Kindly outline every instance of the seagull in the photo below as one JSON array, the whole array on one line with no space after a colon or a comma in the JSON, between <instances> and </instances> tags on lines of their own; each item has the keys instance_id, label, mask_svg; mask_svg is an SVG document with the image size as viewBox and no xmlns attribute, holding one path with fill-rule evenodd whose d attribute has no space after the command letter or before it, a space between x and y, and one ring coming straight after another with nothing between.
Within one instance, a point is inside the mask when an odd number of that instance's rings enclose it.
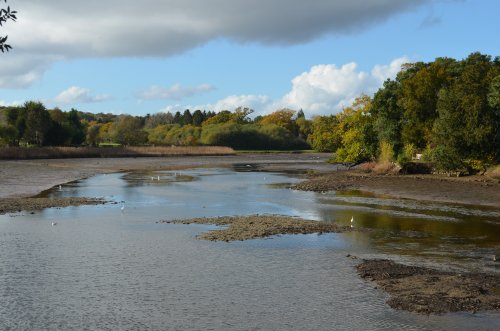
<instances>
[{"instance_id":1,"label":"seagull","mask_svg":"<svg viewBox=\"0 0 500 331\"><path fill-rule=\"evenodd\" d=\"M159 177L158 175L157 180L160 181L160 176Z\"/></svg>"},{"instance_id":2,"label":"seagull","mask_svg":"<svg viewBox=\"0 0 500 331\"><path fill-rule=\"evenodd\" d=\"M52 226L56 226L57 224L57 222L52 222L51 224Z\"/></svg>"},{"instance_id":3,"label":"seagull","mask_svg":"<svg viewBox=\"0 0 500 331\"><path fill-rule=\"evenodd\" d=\"M62 186L60 184L59 187L58 187L60 191L62 190Z\"/></svg>"},{"instance_id":4,"label":"seagull","mask_svg":"<svg viewBox=\"0 0 500 331\"><path fill-rule=\"evenodd\" d=\"M350 225L352 229L354 227L353 223L354 225L354 218L352 215L350 223L352 224Z\"/></svg>"},{"instance_id":5,"label":"seagull","mask_svg":"<svg viewBox=\"0 0 500 331\"><path fill-rule=\"evenodd\" d=\"M123 203L120 209L121 209L121 212L124 212L125 208L125 206Z\"/></svg>"}]
</instances>

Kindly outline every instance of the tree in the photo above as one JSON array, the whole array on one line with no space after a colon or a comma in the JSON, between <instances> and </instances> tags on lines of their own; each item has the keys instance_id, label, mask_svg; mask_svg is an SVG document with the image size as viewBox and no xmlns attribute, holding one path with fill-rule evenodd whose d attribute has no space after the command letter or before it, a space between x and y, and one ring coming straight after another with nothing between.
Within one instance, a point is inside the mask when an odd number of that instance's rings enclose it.
<instances>
[{"instance_id":1,"label":"tree","mask_svg":"<svg viewBox=\"0 0 500 331\"><path fill-rule=\"evenodd\" d=\"M500 120L498 111L491 107L491 86L492 81L500 72L500 66L496 65L491 61L491 57L477 53L473 53L463 62L458 76L449 87L440 90L437 108L439 116L434 123L433 132L433 143L440 147L441 158L449 167L454 166L459 162L450 162L451 159L474 159L485 161L491 158L498 158L500 153L500 147L498 143L498 131Z\"/></svg>"},{"instance_id":2,"label":"tree","mask_svg":"<svg viewBox=\"0 0 500 331\"><path fill-rule=\"evenodd\" d=\"M24 107L25 109L25 122L26 126L23 137L25 141L29 144L34 144L40 146L44 145L46 138L47 134L52 126L52 121L49 113L43 104L39 102L30 101L25 103Z\"/></svg>"},{"instance_id":3,"label":"tree","mask_svg":"<svg viewBox=\"0 0 500 331\"><path fill-rule=\"evenodd\" d=\"M423 148L431 141L433 123L437 116L437 109L438 93L440 89L447 86L451 79L451 74L455 60L445 58L441 59L437 58L433 63L416 66L418 71L409 73L401 82L402 85L400 103L404 111L402 118L402 131L401 133L404 144L413 144L418 148Z\"/></svg>"},{"instance_id":4,"label":"tree","mask_svg":"<svg viewBox=\"0 0 500 331\"><path fill-rule=\"evenodd\" d=\"M370 113L372 102L371 98L365 95L356 99L351 107L344 108L342 112L338 114L338 123L339 132L342 138L342 146L335 152L336 160L340 162L345 162L356 163L370 160L375 158L377 147L377 141L376 134L373 128L373 119Z\"/></svg>"},{"instance_id":5,"label":"tree","mask_svg":"<svg viewBox=\"0 0 500 331\"><path fill-rule=\"evenodd\" d=\"M200 127L203 122L205 118L204 114L200 111L202 110L195 110L192 116L192 125Z\"/></svg>"},{"instance_id":6,"label":"tree","mask_svg":"<svg viewBox=\"0 0 500 331\"><path fill-rule=\"evenodd\" d=\"M16 16L17 12L10 9L9 5L6 9L4 8L0 8L0 26L1 26L9 20L16 21L17 17ZM8 53L8 51L13 48L8 44L6 43L8 38L8 36L0 36L0 49L3 54L6 50ZM4 0L5 4L8 0Z\"/></svg>"},{"instance_id":7,"label":"tree","mask_svg":"<svg viewBox=\"0 0 500 331\"><path fill-rule=\"evenodd\" d=\"M112 136L115 142L125 145L138 145L143 144L147 142L147 134L142 128L141 122L139 118L128 115L119 117L118 122L114 123L112 129Z\"/></svg>"},{"instance_id":8,"label":"tree","mask_svg":"<svg viewBox=\"0 0 500 331\"><path fill-rule=\"evenodd\" d=\"M157 113L152 115L147 118L146 119L145 124L145 128L154 128L159 125L173 124L174 120L174 116L169 112L165 113Z\"/></svg>"},{"instance_id":9,"label":"tree","mask_svg":"<svg viewBox=\"0 0 500 331\"><path fill-rule=\"evenodd\" d=\"M288 109L281 109L263 117L258 124L265 125L274 124L284 128L292 132L296 131L295 128L295 122L293 118L296 112L292 110Z\"/></svg>"},{"instance_id":10,"label":"tree","mask_svg":"<svg viewBox=\"0 0 500 331\"><path fill-rule=\"evenodd\" d=\"M393 146L395 154L399 154L403 146L401 134L402 124L403 110L399 105L398 101L401 91L401 85L398 81L388 80L384 82L383 87L376 92L374 96L371 113L374 118L373 121L374 128L377 133L378 139L380 141L386 142Z\"/></svg>"},{"instance_id":11,"label":"tree","mask_svg":"<svg viewBox=\"0 0 500 331\"><path fill-rule=\"evenodd\" d=\"M339 122L337 116L333 115L328 116L317 116L313 118L312 123L312 133L308 137L308 141L314 150L322 152L333 152L340 148L342 139L337 130L337 126Z\"/></svg>"},{"instance_id":12,"label":"tree","mask_svg":"<svg viewBox=\"0 0 500 331\"><path fill-rule=\"evenodd\" d=\"M191 125L193 121L193 118L191 113L189 109L186 109L183 114L182 117L182 125Z\"/></svg>"}]
</instances>

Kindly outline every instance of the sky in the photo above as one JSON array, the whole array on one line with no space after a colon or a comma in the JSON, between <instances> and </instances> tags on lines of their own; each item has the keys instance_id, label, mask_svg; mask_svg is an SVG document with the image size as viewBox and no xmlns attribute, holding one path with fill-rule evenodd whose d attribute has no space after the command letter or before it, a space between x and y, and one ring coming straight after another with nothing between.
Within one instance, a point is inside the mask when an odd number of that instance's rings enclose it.
<instances>
[{"instance_id":1,"label":"sky","mask_svg":"<svg viewBox=\"0 0 500 331\"><path fill-rule=\"evenodd\" d=\"M19 12L17 22L7 22L0 29L0 36L8 35L8 42L13 48L9 53L0 54L0 105L19 105L29 100L41 101L49 108L57 107L66 111L74 108L85 112L143 115L165 111L204 110L233 110L239 106L255 109L254 115L264 115L283 108L302 109L308 117L338 113L361 94L373 95L387 78L394 78L403 63L422 61L429 62L438 57L464 58L474 51L494 56L500 55L500 0L187 0L94 0L78 1L56 0L8 0L6 5Z\"/></svg>"}]
</instances>

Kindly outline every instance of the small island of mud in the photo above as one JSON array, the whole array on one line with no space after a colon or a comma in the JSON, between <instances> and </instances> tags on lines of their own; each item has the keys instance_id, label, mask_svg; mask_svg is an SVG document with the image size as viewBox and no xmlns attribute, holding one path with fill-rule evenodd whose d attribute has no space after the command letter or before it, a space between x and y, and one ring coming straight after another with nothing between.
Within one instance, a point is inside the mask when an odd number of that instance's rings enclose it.
<instances>
[{"instance_id":1,"label":"small island of mud","mask_svg":"<svg viewBox=\"0 0 500 331\"><path fill-rule=\"evenodd\" d=\"M50 208L86 205L96 205L108 203L108 202L100 198L84 198L78 197L56 198L51 198L33 197L31 198L26 198L22 199L14 198L6 198L0 199L0 215L10 213L25 211L33 212L37 210L41 210L46 208Z\"/></svg>"},{"instance_id":2,"label":"small island of mud","mask_svg":"<svg viewBox=\"0 0 500 331\"><path fill-rule=\"evenodd\" d=\"M357 266L358 274L364 279L375 281L377 285L389 294L390 298L387 302L391 308L424 314L440 314L450 312L468 311L473 312L487 310L500 310L500 276L495 274L475 273L462 273L441 271L429 268L403 265L389 260L367 260Z\"/></svg>"},{"instance_id":3,"label":"small island of mud","mask_svg":"<svg viewBox=\"0 0 500 331\"><path fill-rule=\"evenodd\" d=\"M214 241L227 241L246 240L267 237L275 235L287 234L335 233L353 231L350 227L337 225L333 223L307 220L285 216L265 215L254 215L250 216L231 216L211 218L197 218L185 220L159 221L159 223L194 224L211 224L221 226L225 228L214 230L201 234L196 238L200 239Z\"/></svg>"}]
</instances>

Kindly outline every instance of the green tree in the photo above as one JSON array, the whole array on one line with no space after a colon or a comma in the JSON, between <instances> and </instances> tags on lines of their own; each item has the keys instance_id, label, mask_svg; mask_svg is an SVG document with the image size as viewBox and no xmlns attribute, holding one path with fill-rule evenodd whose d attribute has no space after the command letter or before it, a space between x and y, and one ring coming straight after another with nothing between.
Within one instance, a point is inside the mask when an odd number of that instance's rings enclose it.
<instances>
[{"instance_id":1,"label":"green tree","mask_svg":"<svg viewBox=\"0 0 500 331\"><path fill-rule=\"evenodd\" d=\"M398 81L388 80L384 82L383 88L379 89L374 95L371 113L373 117L373 121L374 129L377 133L378 140L389 143L394 148L394 152L396 155L400 152L403 145L401 136L403 111L398 102L400 97L401 89L401 85Z\"/></svg>"},{"instance_id":2,"label":"green tree","mask_svg":"<svg viewBox=\"0 0 500 331\"><path fill-rule=\"evenodd\" d=\"M205 120L205 116L204 115L201 111L202 110L195 110L193 113L192 119L192 123L194 126L198 126L198 127L202 125L203 121Z\"/></svg>"},{"instance_id":3,"label":"green tree","mask_svg":"<svg viewBox=\"0 0 500 331\"><path fill-rule=\"evenodd\" d=\"M431 140L433 123L437 116L437 107L438 93L441 88L446 87L452 78L451 74L456 60L444 58L438 58L434 62L420 66L418 70L401 81L402 86L400 104L404 110L401 135L404 144L413 144L418 148L424 148Z\"/></svg>"},{"instance_id":4,"label":"green tree","mask_svg":"<svg viewBox=\"0 0 500 331\"><path fill-rule=\"evenodd\" d=\"M338 128L342 138L342 146L335 151L335 159L339 162L358 163L364 161L370 160L375 158L377 149L377 142L376 133L373 128L373 119L370 113L372 104L371 98L365 95L356 99L351 107L344 108L342 112L338 114Z\"/></svg>"},{"instance_id":5,"label":"green tree","mask_svg":"<svg viewBox=\"0 0 500 331\"><path fill-rule=\"evenodd\" d=\"M128 115L120 117L117 122L113 124L112 131L112 136L114 141L123 145L138 145L146 143L148 135L142 128L141 121L139 118Z\"/></svg>"},{"instance_id":6,"label":"green tree","mask_svg":"<svg viewBox=\"0 0 500 331\"><path fill-rule=\"evenodd\" d=\"M282 109L274 112L265 116L263 116L259 123L259 124L263 125L267 125L272 124L282 127L292 132L296 131L295 128L295 122L293 118L296 112L292 110L288 109Z\"/></svg>"},{"instance_id":7,"label":"green tree","mask_svg":"<svg viewBox=\"0 0 500 331\"><path fill-rule=\"evenodd\" d=\"M459 75L450 86L440 91L437 110L440 116L435 121L433 131L434 135L433 140L434 144L440 147L440 154L445 155L441 159L452 165L457 163L448 161L453 157L463 160L468 159L487 160L493 158L499 160L500 146L498 140L498 130L500 123L499 111L491 107L491 84L500 71L500 66L491 61L491 57L477 53L473 53L467 59L463 61Z\"/></svg>"},{"instance_id":8,"label":"green tree","mask_svg":"<svg viewBox=\"0 0 500 331\"><path fill-rule=\"evenodd\" d=\"M183 114L182 117L182 125L191 125L193 121L193 118L191 113L189 109L186 109Z\"/></svg>"},{"instance_id":9,"label":"green tree","mask_svg":"<svg viewBox=\"0 0 500 331\"><path fill-rule=\"evenodd\" d=\"M317 151L324 152L333 152L340 148L342 140L341 136L338 132L337 126L339 123L337 116L333 115L327 116L317 116L312 119L312 127L311 132L308 137L308 141L312 148Z\"/></svg>"},{"instance_id":10,"label":"green tree","mask_svg":"<svg viewBox=\"0 0 500 331\"><path fill-rule=\"evenodd\" d=\"M46 138L47 134L52 126L52 121L49 113L43 104L39 102L29 101L24 104L25 112L25 124L26 126L24 131L23 138L28 144L34 144L40 146L44 145Z\"/></svg>"}]
</instances>

